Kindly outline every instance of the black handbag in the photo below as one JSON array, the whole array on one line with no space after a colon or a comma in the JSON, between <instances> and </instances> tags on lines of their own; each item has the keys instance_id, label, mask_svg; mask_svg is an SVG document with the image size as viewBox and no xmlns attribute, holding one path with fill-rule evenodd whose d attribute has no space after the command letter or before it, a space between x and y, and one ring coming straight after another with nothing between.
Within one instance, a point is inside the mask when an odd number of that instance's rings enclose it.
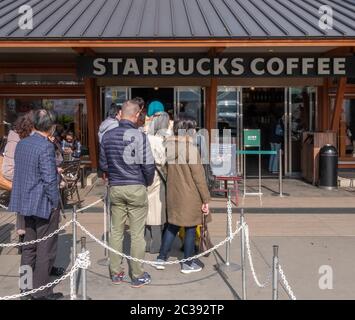
<instances>
[{"instance_id":1,"label":"black handbag","mask_svg":"<svg viewBox=\"0 0 355 320\"><path fill-rule=\"evenodd\" d=\"M200 234L199 245L199 253L201 253L213 248L213 246L209 233L207 225L207 216L204 214L202 214L202 222ZM204 256L207 257L211 254L209 253Z\"/></svg>"}]
</instances>

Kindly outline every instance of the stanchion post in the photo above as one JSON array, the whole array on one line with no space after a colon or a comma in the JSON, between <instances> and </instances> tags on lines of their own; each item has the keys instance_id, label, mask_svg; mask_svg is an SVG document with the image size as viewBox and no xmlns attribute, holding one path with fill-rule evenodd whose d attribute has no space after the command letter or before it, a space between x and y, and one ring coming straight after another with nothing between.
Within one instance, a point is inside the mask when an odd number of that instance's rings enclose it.
<instances>
[{"instance_id":1,"label":"stanchion post","mask_svg":"<svg viewBox=\"0 0 355 320\"><path fill-rule=\"evenodd\" d=\"M87 300L87 271L85 268L81 270L82 274L81 281L82 279L82 300ZM81 237L81 251L83 254L86 250L86 237Z\"/></svg>"},{"instance_id":2,"label":"stanchion post","mask_svg":"<svg viewBox=\"0 0 355 320\"><path fill-rule=\"evenodd\" d=\"M278 251L279 247L276 245L274 245L273 248L273 261L272 280L272 300L278 300L278 258Z\"/></svg>"},{"instance_id":3,"label":"stanchion post","mask_svg":"<svg viewBox=\"0 0 355 320\"><path fill-rule=\"evenodd\" d=\"M77 206L75 203L73 206L73 211L72 215L73 223L72 236L73 240L72 249L72 262L74 266L76 260L77 254L77 223L76 225L77 217ZM74 282L75 294L77 293L76 290L76 273L74 273L73 276Z\"/></svg>"},{"instance_id":4,"label":"stanchion post","mask_svg":"<svg viewBox=\"0 0 355 320\"><path fill-rule=\"evenodd\" d=\"M108 202L108 186L106 186L106 192L104 200L104 231L103 240L106 245L107 245L107 218L108 206L107 208ZM107 254L107 250L108 249L104 248L104 255L106 258Z\"/></svg>"},{"instance_id":5,"label":"stanchion post","mask_svg":"<svg viewBox=\"0 0 355 320\"><path fill-rule=\"evenodd\" d=\"M245 235L244 228L242 228L241 233L241 238L240 236L241 242L241 261L242 281L242 299L245 300L247 299L246 286L246 277L245 258ZM245 221L244 213L244 209L242 207L240 215L240 222L241 226L243 226Z\"/></svg>"},{"instance_id":6,"label":"stanchion post","mask_svg":"<svg viewBox=\"0 0 355 320\"><path fill-rule=\"evenodd\" d=\"M282 151L280 148L279 153L279 196L282 197L283 197L283 180L282 182L283 177L283 173L282 158Z\"/></svg>"},{"instance_id":7,"label":"stanchion post","mask_svg":"<svg viewBox=\"0 0 355 320\"><path fill-rule=\"evenodd\" d=\"M229 266L230 264L230 249L231 241L227 241L226 246L226 266ZM229 225L230 227L229 214L227 210L227 215L226 232L226 237L229 237L230 235L230 230ZM228 200L228 207L231 203L231 192L228 188L228 196L227 194Z\"/></svg>"}]
</instances>

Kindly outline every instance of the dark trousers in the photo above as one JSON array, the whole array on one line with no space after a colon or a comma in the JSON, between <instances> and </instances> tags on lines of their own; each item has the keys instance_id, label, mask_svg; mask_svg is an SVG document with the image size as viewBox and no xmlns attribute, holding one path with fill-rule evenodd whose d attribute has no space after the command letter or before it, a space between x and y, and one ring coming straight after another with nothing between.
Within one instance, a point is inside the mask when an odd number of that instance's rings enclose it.
<instances>
[{"instance_id":1,"label":"dark trousers","mask_svg":"<svg viewBox=\"0 0 355 320\"><path fill-rule=\"evenodd\" d=\"M163 238L162 244L158 258L162 260L167 260L168 256L180 227L169 223L164 233ZM192 227L185 227L184 250L184 259L194 256L195 243L196 231L196 226ZM191 262L186 262L186 264L191 264Z\"/></svg>"},{"instance_id":2,"label":"dark trousers","mask_svg":"<svg viewBox=\"0 0 355 320\"><path fill-rule=\"evenodd\" d=\"M56 259L57 249L58 235L36 244L24 246L22 251L21 262L21 266L31 266L33 273L33 288L38 288L50 282L50 272ZM54 210L48 220L33 216L25 217L25 242L42 238L57 230L59 225L59 210ZM53 289L51 288L39 292L34 295L35 298L47 296L53 293Z\"/></svg>"}]
</instances>

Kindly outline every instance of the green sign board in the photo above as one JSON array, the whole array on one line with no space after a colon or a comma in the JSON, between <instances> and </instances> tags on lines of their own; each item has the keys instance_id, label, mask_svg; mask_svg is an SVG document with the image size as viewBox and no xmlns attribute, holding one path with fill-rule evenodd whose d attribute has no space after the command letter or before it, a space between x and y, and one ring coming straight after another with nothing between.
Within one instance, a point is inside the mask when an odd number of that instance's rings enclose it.
<instances>
[{"instance_id":1,"label":"green sign board","mask_svg":"<svg viewBox=\"0 0 355 320\"><path fill-rule=\"evenodd\" d=\"M243 130L244 138L244 147L259 147L261 146L260 133L260 129L245 129Z\"/></svg>"}]
</instances>

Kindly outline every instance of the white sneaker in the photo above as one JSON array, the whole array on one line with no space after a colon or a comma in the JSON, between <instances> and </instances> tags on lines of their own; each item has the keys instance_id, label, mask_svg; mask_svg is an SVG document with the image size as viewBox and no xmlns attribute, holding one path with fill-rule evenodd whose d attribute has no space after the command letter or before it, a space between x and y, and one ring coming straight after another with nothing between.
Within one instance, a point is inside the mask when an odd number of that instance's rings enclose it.
<instances>
[{"instance_id":1,"label":"white sneaker","mask_svg":"<svg viewBox=\"0 0 355 320\"><path fill-rule=\"evenodd\" d=\"M165 265L161 264L152 264L152 266L156 268L158 270L165 270ZM161 259L157 259L156 262L165 262L165 261Z\"/></svg>"},{"instance_id":2,"label":"white sneaker","mask_svg":"<svg viewBox=\"0 0 355 320\"><path fill-rule=\"evenodd\" d=\"M181 270L182 273L187 274L188 274L201 271L202 269L202 267L198 265L194 262L192 262L191 265L189 265L185 263L183 263Z\"/></svg>"}]
</instances>

